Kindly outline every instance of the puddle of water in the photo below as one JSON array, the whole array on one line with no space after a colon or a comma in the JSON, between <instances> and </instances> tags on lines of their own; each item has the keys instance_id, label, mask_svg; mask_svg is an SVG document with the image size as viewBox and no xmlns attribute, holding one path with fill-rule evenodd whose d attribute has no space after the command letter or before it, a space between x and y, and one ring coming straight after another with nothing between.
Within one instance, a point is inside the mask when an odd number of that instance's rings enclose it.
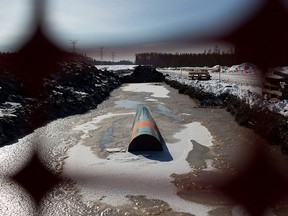
<instances>
[{"instance_id":1,"label":"puddle of water","mask_svg":"<svg viewBox=\"0 0 288 216\"><path fill-rule=\"evenodd\" d=\"M132 109L136 110L140 105L146 104L147 103L143 102L128 100L118 100L120 101L115 101L115 107L119 108ZM162 114L169 117L174 120L176 121L180 121L182 120L180 116L173 114L172 111L163 105L161 104L157 104L156 106L158 113ZM145 100L148 101L148 99ZM154 100L153 102L155 102Z\"/></svg>"},{"instance_id":2,"label":"puddle of water","mask_svg":"<svg viewBox=\"0 0 288 216\"><path fill-rule=\"evenodd\" d=\"M173 114L172 111L163 105L161 104L157 104L157 106L156 106L159 113L160 113L171 118L176 121L181 121L181 118L177 115Z\"/></svg>"},{"instance_id":3,"label":"puddle of water","mask_svg":"<svg viewBox=\"0 0 288 216\"><path fill-rule=\"evenodd\" d=\"M101 136L99 143L100 142L99 146L100 144L101 151L103 151L106 147L106 145L112 143L112 141L113 135L115 131L115 127L117 130L117 125L118 125L127 118L120 118L122 119L115 120L112 124L112 126L107 129Z\"/></svg>"},{"instance_id":4,"label":"puddle of water","mask_svg":"<svg viewBox=\"0 0 288 216\"><path fill-rule=\"evenodd\" d=\"M118 100L120 101L115 101L115 107L129 109L137 109L139 105L144 104L146 103L136 101L126 100Z\"/></svg>"},{"instance_id":5,"label":"puddle of water","mask_svg":"<svg viewBox=\"0 0 288 216\"><path fill-rule=\"evenodd\" d=\"M103 152L104 147L105 149L105 144L107 144L111 143L112 137L114 131L114 127L112 124L111 128L110 126L101 137L100 142L100 147Z\"/></svg>"}]
</instances>

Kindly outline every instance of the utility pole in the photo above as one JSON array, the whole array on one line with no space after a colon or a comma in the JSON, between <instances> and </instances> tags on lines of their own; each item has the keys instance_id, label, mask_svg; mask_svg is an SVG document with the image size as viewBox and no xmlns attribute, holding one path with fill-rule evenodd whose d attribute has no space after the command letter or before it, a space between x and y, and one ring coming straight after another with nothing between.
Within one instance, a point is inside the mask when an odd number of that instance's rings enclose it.
<instances>
[{"instance_id":1,"label":"utility pole","mask_svg":"<svg viewBox=\"0 0 288 216\"><path fill-rule=\"evenodd\" d=\"M101 47L100 48L100 60L103 61L103 55L104 51L102 50L105 48Z\"/></svg>"},{"instance_id":2,"label":"utility pole","mask_svg":"<svg viewBox=\"0 0 288 216\"><path fill-rule=\"evenodd\" d=\"M76 53L76 45L78 42L78 40L70 40L72 45L72 52L75 53Z\"/></svg>"}]
</instances>

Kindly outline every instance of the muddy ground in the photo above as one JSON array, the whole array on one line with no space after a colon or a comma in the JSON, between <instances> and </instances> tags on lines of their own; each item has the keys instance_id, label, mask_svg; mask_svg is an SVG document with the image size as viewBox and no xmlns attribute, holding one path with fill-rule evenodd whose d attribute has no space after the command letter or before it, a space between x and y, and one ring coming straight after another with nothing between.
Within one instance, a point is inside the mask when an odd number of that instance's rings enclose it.
<instances>
[{"instance_id":1,"label":"muddy ground","mask_svg":"<svg viewBox=\"0 0 288 216\"><path fill-rule=\"evenodd\" d=\"M123 92L118 89L112 92L111 97L99 106L98 109L93 111L93 116L102 115L105 113L116 113L120 114L125 110L129 109L134 113L138 105L142 103L148 105L166 142L175 142L173 135L182 129L175 122L179 122L184 125L193 122L200 122L209 130L213 137L213 146L209 148L202 145L192 140L193 149L188 155L187 160L191 167L191 173L179 175L172 174L174 184L177 189L177 194L184 199L198 203L210 205L221 206L208 213L211 215L231 215L235 208L236 203L217 190L218 186L247 166L254 155L256 146L261 145L267 152L276 165L283 168L287 162L287 158L280 153L279 147L269 145L250 129L238 125L235 121L233 116L223 108L219 109L209 108L199 108L199 103L186 95L178 94L178 91L161 82L169 91L169 98L158 98L155 101L147 99L152 95L148 93ZM92 134L86 140L85 145L90 145L92 151L100 157L105 158L109 155L104 147L125 149L127 146L127 137L129 137L131 124L133 120L133 115L124 118L110 118L104 121L101 127ZM281 212L285 211L286 206L282 204L274 208L274 212ZM139 202L145 205L152 202L141 196L136 198L143 201ZM171 212L171 209L162 210L160 206L160 210L175 216L183 213ZM160 202L164 206L166 209L167 204ZM207 163L207 158L210 162L209 166ZM191 131L191 133L197 133L197 131ZM94 145L96 141L100 145ZM107 142L110 146L105 146Z\"/></svg>"},{"instance_id":2,"label":"muddy ground","mask_svg":"<svg viewBox=\"0 0 288 216\"><path fill-rule=\"evenodd\" d=\"M288 162L288 157L283 155L279 146L270 145L251 129L237 124L233 116L223 108L216 109L210 108L198 108L202 106L196 101L185 95L181 96L176 92L167 87L170 91L170 96L174 99L166 104L170 109L177 113L185 122L198 121L205 125L211 133L214 138L212 148L208 148L192 141L193 145L193 149L188 155L187 160L194 169L192 172L186 175L174 175L174 182L178 189L178 193L182 198L197 202L228 206L211 211L211 215L229 215L233 212L230 205L234 202L216 189L223 184L239 172L249 167L249 163L257 153L258 146L265 151L268 159L285 175ZM273 213L277 215L281 215L287 211L287 202L282 200L273 206ZM217 168L219 172L205 171L205 159L211 159L213 167ZM181 112L191 115L181 115Z\"/></svg>"},{"instance_id":3,"label":"muddy ground","mask_svg":"<svg viewBox=\"0 0 288 216\"><path fill-rule=\"evenodd\" d=\"M126 84L112 92L110 97L96 108L83 115L78 115L60 119L36 131L35 137L42 141L43 160L47 161L47 164L55 164L56 170L61 172L67 158L68 149L84 141L81 145L89 146L91 151L102 158L109 158L109 153L104 149L117 147L126 151L136 109L139 104L144 104L148 105L166 143L176 143L175 133L181 131L185 125L195 122L199 122L207 128L213 137L213 145L208 147L191 139L193 150L188 153L187 161L190 165L192 171L182 174L172 174L171 180L175 186L175 192L180 197L190 202L212 207L208 214L213 216L234 215L236 210L238 214L243 210L237 210L238 203L234 202L218 190L219 186L244 168L248 166L255 153L255 146L260 145L268 154L269 158L284 174L287 166L287 157L281 155L280 147L269 145L251 130L236 123L233 116L224 109L200 108L198 102L183 94L178 94L177 90L163 83L154 85L164 86L169 92L166 98L152 97L150 93L141 92L123 91ZM72 179L58 186L50 193L43 200L39 210L42 215L55 215L55 210L60 215L74 214L85 215L185 215L192 215L172 209L164 200L148 198L140 194L136 196L127 194L129 204L122 206L111 206L105 203L105 196L89 201L83 199L81 191ZM109 118L104 118L99 124L97 129L85 134L85 139L81 139L83 132L74 130L79 126L84 125L96 117L108 114ZM270 211L279 215L284 215L288 210L285 200L270 207ZM192 210L193 214L198 215L196 210ZM192 134L199 131L191 131Z\"/></svg>"}]
</instances>

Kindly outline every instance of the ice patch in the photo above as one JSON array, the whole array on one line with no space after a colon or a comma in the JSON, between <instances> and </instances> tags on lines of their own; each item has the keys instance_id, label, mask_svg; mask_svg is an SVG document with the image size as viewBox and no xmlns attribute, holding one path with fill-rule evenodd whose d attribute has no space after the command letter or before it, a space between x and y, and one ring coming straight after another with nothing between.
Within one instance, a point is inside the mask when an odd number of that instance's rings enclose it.
<instances>
[{"instance_id":1,"label":"ice patch","mask_svg":"<svg viewBox=\"0 0 288 216\"><path fill-rule=\"evenodd\" d=\"M193 136L194 137L190 139L192 140L192 139L194 140L200 144L205 146L208 147L212 146L213 144L212 142L213 138L211 134L207 128L203 126L200 122L195 122L190 124L190 129L189 134L190 132Z\"/></svg>"},{"instance_id":2,"label":"ice patch","mask_svg":"<svg viewBox=\"0 0 288 216\"><path fill-rule=\"evenodd\" d=\"M142 83L138 84L138 83L136 84L129 84L126 86L122 87L123 91L139 92L143 92L152 93L151 97L162 98L169 98L168 94L169 92L164 86L160 85L156 85L152 83Z\"/></svg>"},{"instance_id":3,"label":"ice patch","mask_svg":"<svg viewBox=\"0 0 288 216\"><path fill-rule=\"evenodd\" d=\"M158 102L158 100L157 99L147 98L146 97L145 101L154 102Z\"/></svg>"},{"instance_id":4,"label":"ice patch","mask_svg":"<svg viewBox=\"0 0 288 216\"><path fill-rule=\"evenodd\" d=\"M127 150L120 148L106 148L105 150L109 153L121 152L125 152Z\"/></svg>"},{"instance_id":5,"label":"ice patch","mask_svg":"<svg viewBox=\"0 0 288 216\"><path fill-rule=\"evenodd\" d=\"M102 120L114 117L114 116L129 115L134 115L135 113L136 112L133 112L129 113L122 113L114 114L110 113L100 116L96 116L98 117L94 118L90 121L80 125L78 125L72 129L75 130L82 131L84 133L81 137L81 142L86 139L89 135L90 131L92 131L98 129L99 126L98 125Z\"/></svg>"}]
</instances>

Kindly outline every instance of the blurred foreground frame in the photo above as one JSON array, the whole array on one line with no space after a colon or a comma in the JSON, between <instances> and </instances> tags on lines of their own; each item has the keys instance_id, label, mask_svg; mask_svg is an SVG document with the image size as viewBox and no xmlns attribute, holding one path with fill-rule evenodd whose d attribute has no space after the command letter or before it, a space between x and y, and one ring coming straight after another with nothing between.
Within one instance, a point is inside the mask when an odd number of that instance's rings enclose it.
<instances>
[{"instance_id":1,"label":"blurred foreground frame","mask_svg":"<svg viewBox=\"0 0 288 216\"><path fill-rule=\"evenodd\" d=\"M288 32L287 23L288 19L287 8L285 9L282 1L278 0L267 0L260 10L252 18L228 35L215 39L229 42L235 46L240 59L256 64L265 73L270 67L287 65L288 59ZM247 168L217 189L223 192L237 203L243 206L253 215L263 215L267 207L284 198L287 198L288 192L288 181L286 176L282 175L280 171L274 168L267 157L266 152L262 151L258 146L254 152L255 156L249 163ZM30 87L24 90L32 96L35 94L41 94L41 80L46 77L58 62L65 58L68 54L57 46L46 36L44 23L45 19L45 0L34 0L35 5L33 31L32 36L23 45L19 50L13 64L13 73L27 81ZM14 177L17 182L28 190L38 203L47 191L60 181L58 177L43 166L37 155L36 151L30 163ZM39 177L40 173L44 173L45 179L41 178L41 185L34 190L29 183L34 182ZM37 128L40 120L34 119L33 123Z\"/></svg>"}]
</instances>

